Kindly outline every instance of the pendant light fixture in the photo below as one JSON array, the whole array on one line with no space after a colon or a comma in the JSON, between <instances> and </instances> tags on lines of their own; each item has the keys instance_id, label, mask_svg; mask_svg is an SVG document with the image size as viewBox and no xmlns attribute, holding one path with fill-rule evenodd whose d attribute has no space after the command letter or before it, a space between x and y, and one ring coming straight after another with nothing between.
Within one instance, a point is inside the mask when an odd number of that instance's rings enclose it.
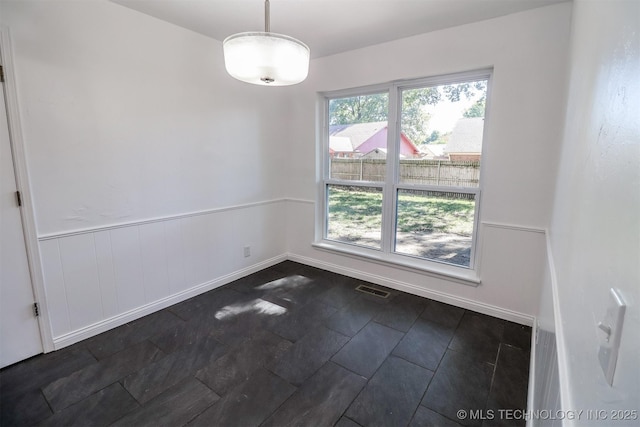
<instances>
[{"instance_id":1,"label":"pendant light fixture","mask_svg":"<svg viewBox=\"0 0 640 427\"><path fill-rule=\"evenodd\" d=\"M270 5L269 0L265 0L265 32L245 32L232 35L223 40L223 47L226 71L233 77L244 82L260 85L283 86L296 84L304 81L308 74L309 60L310 51L307 45L296 39L288 36L270 32Z\"/></svg>"}]
</instances>

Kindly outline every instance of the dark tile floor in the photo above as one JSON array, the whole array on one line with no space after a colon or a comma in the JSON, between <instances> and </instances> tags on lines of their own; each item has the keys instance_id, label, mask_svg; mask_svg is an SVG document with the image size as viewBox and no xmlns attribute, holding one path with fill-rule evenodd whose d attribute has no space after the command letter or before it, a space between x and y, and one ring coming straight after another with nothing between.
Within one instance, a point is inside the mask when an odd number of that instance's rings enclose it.
<instances>
[{"instance_id":1,"label":"dark tile floor","mask_svg":"<svg viewBox=\"0 0 640 427\"><path fill-rule=\"evenodd\" d=\"M288 261L67 348L13 365L0 371L1 426L25 425L212 426L442 426L475 425L487 425L525 425L519 421L500 419L500 409L522 409L526 407L531 328L389 289L390 296L385 299L355 291L360 281ZM475 411L476 419L458 417L458 410Z\"/></svg>"}]
</instances>

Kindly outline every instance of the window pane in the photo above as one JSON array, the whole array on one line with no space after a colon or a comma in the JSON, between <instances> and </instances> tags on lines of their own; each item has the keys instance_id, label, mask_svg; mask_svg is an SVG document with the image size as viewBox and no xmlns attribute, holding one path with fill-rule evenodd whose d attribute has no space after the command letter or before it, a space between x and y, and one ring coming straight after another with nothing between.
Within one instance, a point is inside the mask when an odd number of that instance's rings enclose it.
<instances>
[{"instance_id":1,"label":"window pane","mask_svg":"<svg viewBox=\"0 0 640 427\"><path fill-rule=\"evenodd\" d=\"M327 185L328 197L328 208L327 239L368 247L381 248L382 202L382 188Z\"/></svg>"},{"instance_id":2,"label":"window pane","mask_svg":"<svg viewBox=\"0 0 640 427\"><path fill-rule=\"evenodd\" d=\"M399 181L404 184L432 185L466 187L478 187L483 135L487 80L467 82L406 90L402 91L402 114L401 127Z\"/></svg>"},{"instance_id":3,"label":"window pane","mask_svg":"<svg viewBox=\"0 0 640 427\"><path fill-rule=\"evenodd\" d=\"M388 93L377 94L333 99L329 100L329 149L330 169L329 176L334 179L382 182L385 178L387 145L388 113Z\"/></svg>"},{"instance_id":4,"label":"window pane","mask_svg":"<svg viewBox=\"0 0 640 427\"><path fill-rule=\"evenodd\" d=\"M470 259L475 210L475 194L409 190L399 190L398 195L395 252L469 267Z\"/></svg>"}]
</instances>

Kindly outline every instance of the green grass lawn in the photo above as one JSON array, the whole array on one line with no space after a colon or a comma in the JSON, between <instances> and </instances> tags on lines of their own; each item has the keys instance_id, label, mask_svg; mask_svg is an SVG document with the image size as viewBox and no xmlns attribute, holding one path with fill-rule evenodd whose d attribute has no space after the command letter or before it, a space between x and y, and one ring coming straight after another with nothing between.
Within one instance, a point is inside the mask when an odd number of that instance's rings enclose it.
<instances>
[{"instance_id":1,"label":"green grass lawn","mask_svg":"<svg viewBox=\"0 0 640 427\"><path fill-rule=\"evenodd\" d=\"M377 248L381 247L382 192L375 188L369 189L360 188L357 192L345 188L332 186L329 193L329 212L327 237L335 240Z\"/></svg>"},{"instance_id":2,"label":"green grass lawn","mask_svg":"<svg viewBox=\"0 0 640 427\"><path fill-rule=\"evenodd\" d=\"M398 202L398 232L415 233L430 233L434 232L467 236L471 236L473 230L474 210L475 205L474 201L460 198L429 196L424 193L418 194L400 192ZM338 236L342 235L347 238L352 235L362 234L366 231L379 231L381 227L382 192L376 189L349 189L341 187L331 186L329 197L329 237L333 234Z\"/></svg>"},{"instance_id":3,"label":"green grass lawn","mask_svg":"<svg viewBox=\"0 0 640 427\"><path fill-rule=\"evenodd\" d=\"M436 232L466 236L471 236L473 229L475 201L461 198L428 196L420 194L413 194L400 191L398 199L398 232Z\"/></svg>"}]
</instances>

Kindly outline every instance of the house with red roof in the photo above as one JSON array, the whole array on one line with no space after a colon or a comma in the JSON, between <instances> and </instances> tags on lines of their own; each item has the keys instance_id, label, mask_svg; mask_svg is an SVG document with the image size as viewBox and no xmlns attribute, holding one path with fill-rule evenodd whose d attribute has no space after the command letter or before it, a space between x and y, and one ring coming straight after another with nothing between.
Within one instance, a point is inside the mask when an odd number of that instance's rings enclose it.
<instances>
[{"instance_id":1,"label":"house with red roof","mask_svg":"<svg viewBox=\"0 0 640 427\"><path fill-rule=\"evenodd\" d=\"M360 157L377 149L377 153L383 152L386 158L388 125L386 121L380 122L362 123L343 125L332 125L329 129L329 142L330 154L334 157ZM403 132L401 134L401 140L400 153L401 157L410 158L422 157L420 151Z\"/></svg>"}]
</instances>

